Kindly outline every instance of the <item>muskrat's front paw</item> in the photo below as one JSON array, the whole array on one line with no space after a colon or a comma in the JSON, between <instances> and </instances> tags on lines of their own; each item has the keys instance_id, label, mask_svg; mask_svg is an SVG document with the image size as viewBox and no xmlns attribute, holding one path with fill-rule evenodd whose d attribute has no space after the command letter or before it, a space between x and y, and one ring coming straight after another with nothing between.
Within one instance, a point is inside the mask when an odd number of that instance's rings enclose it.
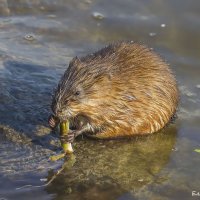
<instances>
[{"instance_id":1,"label":"muskrat's front paw","mask_svg":"<svg viewBox=\"0 0 200 200\"><path fill-rule=\"evenodd\" d=\"M73 143L76 136L76 131L74 131L70 130L68 134L64 137L67 137L65 138L67 142L72 143Z\"/></svg>"},{"instance_id":2,"label":"muskrat's front paw","mask_svg":"<svg viewBox=\"0 0 200 200\"><path fill-rule=\"evenodd\" d=\"M48 123L51 128L54 129L58 124L58 120L54 115L50 115L48 119Z\"/></svg>"}]
</instances>

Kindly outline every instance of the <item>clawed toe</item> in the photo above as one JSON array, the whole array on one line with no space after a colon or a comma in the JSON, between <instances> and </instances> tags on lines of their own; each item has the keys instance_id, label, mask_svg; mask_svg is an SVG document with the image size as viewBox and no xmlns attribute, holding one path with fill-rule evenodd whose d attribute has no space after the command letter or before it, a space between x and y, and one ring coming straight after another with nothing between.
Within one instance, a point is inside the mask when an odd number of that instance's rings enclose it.
<instances>
[{"instance_id":1,"label":"clawed toe","mask_svg":"<svg viewBox=\"0 0 200 200\"><path fill-rule=\"evenodd\" d=\"M66 142L73 143L76 135L76 132L74 131L69 131L69 133L67 135L59 137L62 139L60 140L64 140Z\"/></svg>"},{"instance_id":2,"label":"clawed toe","mask_svg":"<svg viewBox=\"0 0 200 200\"><path fill-rule=\"evenodd\" d=\"M49 123L50 127L54 128L56 124L55 125L55 121L51 118L49 121Z\"/></svg>"},{"instance_id":3,"label":"clawed toe","mask_svg":"<svg viewBox=\"0 0 200 200\"><path fill-rule=\"evenodd\" d=\"M50 115L48 119L49 126L53 129L57 126L58 122L58 120L54 117L56 116Z\"/></svg>"}]
</instances>

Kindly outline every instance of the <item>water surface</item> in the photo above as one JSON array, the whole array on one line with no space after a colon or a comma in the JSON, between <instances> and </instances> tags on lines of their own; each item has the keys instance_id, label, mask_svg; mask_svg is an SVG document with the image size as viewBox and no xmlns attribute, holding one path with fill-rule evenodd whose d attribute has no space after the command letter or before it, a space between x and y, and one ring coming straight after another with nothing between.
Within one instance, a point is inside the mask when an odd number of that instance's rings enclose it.
<instances>
[{"instance_id":1,"label":"water surface","mask_svg":"<svg viewBox=\"0 0 200 200\"><path fill-rule=\"evenodd\" d=\"M23 0L18 1L10 0L0 0L0 7L0 186L0 198L9 199L77 199L102 199L133 200L160 199L164 200L173 199L198 199L199 197L192 196L192 191L200 191L200 154L193 150L200 148L200 70L199 63L200 5L199 1L173 0L166 1L162 0L139 1L131 0L122 1L118 0L87 0L79 1L65 0L57 1L49 0L45 1ZM160 54L170 65L176 75L181 95L181 101L176 122L157 134L146 137L134 138L130 140L102 141L90 140L86 138L79 138L74 145L76 160L73 165L68 165L52 183L45 187L29 187L16 189L26 185L39 186L44 184L63 164L62 160L55 163L49 161L49 157L60 150L58 138L48 129L47 120L50 111L51 95L53 90L72 57L85 55L99 49L109 43L122 40L131 40L146 44Z\"/></svg>"}]
</instances>

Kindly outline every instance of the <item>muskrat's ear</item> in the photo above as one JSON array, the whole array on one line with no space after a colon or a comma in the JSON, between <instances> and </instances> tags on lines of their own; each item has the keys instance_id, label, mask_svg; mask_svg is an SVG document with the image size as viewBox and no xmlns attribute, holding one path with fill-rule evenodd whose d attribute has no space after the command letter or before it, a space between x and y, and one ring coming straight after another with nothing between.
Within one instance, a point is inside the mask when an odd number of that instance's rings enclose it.
<instances>
[{"instance_id":1,"label":"muskrat's ear","mask_svg":"<svg viewBox=\"0 0 200 200\"><path fill-rule=\"evenodd\" d=\"M82 62L80 60L77 56L75 57L70 61L70 65L78 65Z\"/></svg>"}]
</instances>

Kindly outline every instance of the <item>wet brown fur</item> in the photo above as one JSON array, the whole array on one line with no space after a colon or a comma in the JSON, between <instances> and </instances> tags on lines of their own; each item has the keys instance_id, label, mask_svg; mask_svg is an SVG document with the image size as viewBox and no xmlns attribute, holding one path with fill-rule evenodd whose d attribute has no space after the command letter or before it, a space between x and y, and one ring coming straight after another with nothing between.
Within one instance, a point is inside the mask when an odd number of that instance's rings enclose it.
<instances>
[{"instance_id":1,"label":"wet brown fur","mask_svg":"<svg viewBox=\"0 0 200 200\"><path fill-rule=\"evenodd\" d=\"M95 53L79 59L77 57L73 59L61 80L55 93L52 105L52 109L55 115L62 120L66 118L70 120L77 130L82 130L90 135L100 138L111 138L144 134L148 134L156 132L163 128L170 120L176 111L178 100L178 91L175 78L168 66L159 56L145 46L134 43L127 43L123 42L118 44L110 45ZM78 97L75 94L77 90L81 93Z\"/></svg>"}]
</instances>

